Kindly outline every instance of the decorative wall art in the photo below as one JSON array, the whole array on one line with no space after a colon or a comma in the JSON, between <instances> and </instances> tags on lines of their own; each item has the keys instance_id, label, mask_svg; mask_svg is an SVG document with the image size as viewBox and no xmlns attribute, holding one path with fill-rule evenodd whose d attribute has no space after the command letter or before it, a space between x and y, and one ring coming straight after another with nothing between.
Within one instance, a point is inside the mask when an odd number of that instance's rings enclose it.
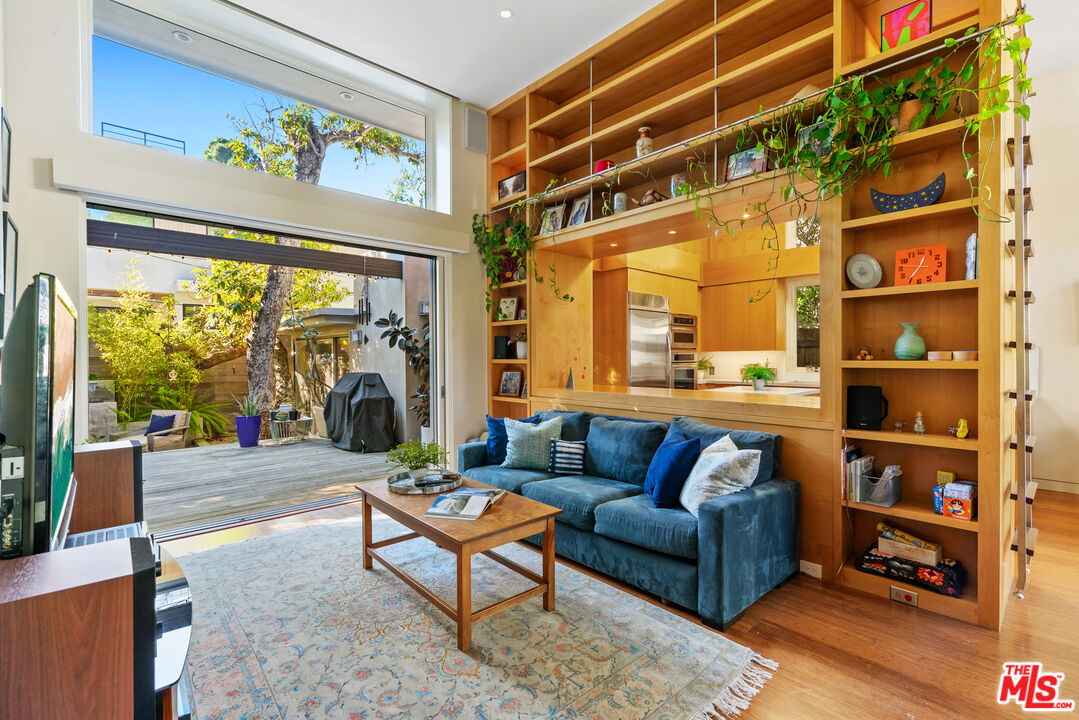
<instances>
[{"instance_id":1,"label":"decorative wall art","mask_svg":"<svg viewBox=\"0 0 1079 720\"><path fill-rule=\"evenodd\" d=\"M726 181L731 181L765 172L767 168L767 158L764 149L751 148L728 155L727 162Z\"/></svg>"},{"instance_id":2,"label":"decorative wall art","mask_svg":"<svg viewBox=\"0 0 1079 720\"><path fill-rule=\"evenodd\" d=\"M499 181L498 186L498 200L502 201L509 197L525 192L526 186L525 179L526 175L524 170L516 174Z\"/></svg>"},{"instance_id":3,"label":"decorative wall art","mask_svg":"<svg viewBox=\"0 0 1079 720\"><path fill-rule=\"evenodd\" d=\"M930 34L932 30L932 5L931 0L917 0L881 15L881 25L880 46L882 52L888 51L907 43Z\"/></svg>"},{"instance_id":4,"label":"decorative wall art","mask_svg":"<svg viewBox=\"0 0 1079 720\"><path fill-rule=\"evenodd\" d=\"M568 226L573 226L581 224L587 220L590 197L586 195L574 201L568 224Z\"/></svg>"},{"instance_id":5,"label":"decorative wall art","mask_svg":"<svg viewBox=\"0 0 1079 720\"><path fill-rule=\"evenodd\" d=\"M545 208L542 219L541 230L541 234L549 234L561 229L565 218L566 204L563 203L558 205Z\"/></svg>"},{"instance_id":6,"label":"decorative wall art","mask_svg":"<svg viewBox=\"0 0 1079 720\"><path fill-rule=\"evenodd\" d=\"M874 206L880 213L888 213L914 209L931 205L940 198L945 188L946 174L942 173L935 180L928 185L918 190L905 194L896 195L883 193L875 189L870 190L871 199Z\"/></svg>"},{"instance_id":7,"label":"decorative wall art","mask_svg":"<svg viewBox=\"0 0 1079 720\"><path fill-rule=\"evenodd\" d=\"M881 281L883 275L880 263L870 255L861 253L850 256L846 264L846 274L852 285L860 289L868 289L876 287Z\"/></svg>"},{"instance_id":8,"label":"decorative wall art","mask_svg":"<svg viewBox=\"0 0 1079 720\"><path fill-rule=\"evenodd\" d=\"M501 378L499 395L517 397L520 395L522 372L518 371L504 371Z\"/></svg>"}]
</instances>

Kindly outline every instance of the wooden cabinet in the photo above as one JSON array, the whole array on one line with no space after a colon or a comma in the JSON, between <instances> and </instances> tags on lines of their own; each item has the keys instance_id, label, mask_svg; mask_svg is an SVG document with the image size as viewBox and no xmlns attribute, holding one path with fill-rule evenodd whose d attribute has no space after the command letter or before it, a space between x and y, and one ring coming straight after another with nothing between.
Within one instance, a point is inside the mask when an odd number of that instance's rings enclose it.
<instances>
[{"instance_id":1,"label":"wooden cabinet","mask_svg":"<svg viewBox=\"0 0 1079 720\"><path fill-rule=\"evenodd\" d=\"M768 292L769 281L757 281L713 286L702 288L700 293L699 334L699 350L703 352L782 350L784 339L781 294L775 286ZM764 295L752 303L748 300Z\"/></svg>"}]
</instances>

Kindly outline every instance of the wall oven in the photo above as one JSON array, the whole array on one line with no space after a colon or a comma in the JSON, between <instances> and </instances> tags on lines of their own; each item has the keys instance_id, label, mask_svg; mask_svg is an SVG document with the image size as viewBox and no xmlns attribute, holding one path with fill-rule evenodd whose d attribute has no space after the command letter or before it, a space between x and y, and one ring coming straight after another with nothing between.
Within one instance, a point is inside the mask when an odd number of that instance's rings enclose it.
<instances>
[{"instance_id":1,"label":"wall oven","mask_svg":"<svg viewBox=\"0 0 1079 720\"><path fill-rule=\"evenodd\" d=\"M674 351L671 354L671 374L672 382L671 387L678 389L697 389L697 371L695 353Z\"/></svg>"},{"instance_id":2,"label":"wall oven","mask_svg":"<svg viewBox=\"0 0 1079 720\"><path fill-rule=\"evenodd\" d=\"M696 351L697 347L697 317L690 315L672 314L670 317L671 349Z\"/></svg>"}]
</instances>

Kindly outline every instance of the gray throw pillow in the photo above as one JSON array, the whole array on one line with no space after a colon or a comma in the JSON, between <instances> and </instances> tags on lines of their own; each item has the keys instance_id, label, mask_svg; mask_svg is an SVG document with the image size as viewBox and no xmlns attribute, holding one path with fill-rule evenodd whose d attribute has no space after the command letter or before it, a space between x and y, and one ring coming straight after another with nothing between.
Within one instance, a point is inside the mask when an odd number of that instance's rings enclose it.
<instances>
[{"instance_id":1,"label":"gray throw pillow","mask_svg":"<svg viewBox=\"0 0 1079 720\"><path fill-rule=\"evenodd\" d=\"M506 418L505 423L507 438L506 460L500 465L506 468L539 470L546 471L550 462L551 440L560 439L562 426L562 417L555 417L549 420L534 425Z\"/></svg>"},{"instance_id":2,"label":"gray throw pillow","mask_svg":"<svg viewBox=\"0 0 1079 720\"><path fill-rule=\"evenodd\" d=\"M679 497L679 501L694 517L699 517L699 508L702 503L710 499L743 490L752 485L758 471L762 454L760 450L738 450L728 435L703 450L688 476Z\"/></svg>"}]
</instances>

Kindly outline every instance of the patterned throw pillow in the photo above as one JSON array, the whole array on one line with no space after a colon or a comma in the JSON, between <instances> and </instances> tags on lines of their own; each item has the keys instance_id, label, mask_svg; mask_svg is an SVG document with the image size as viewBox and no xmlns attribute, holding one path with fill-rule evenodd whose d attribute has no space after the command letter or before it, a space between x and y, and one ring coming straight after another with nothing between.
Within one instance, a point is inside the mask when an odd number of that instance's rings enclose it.
<instances>
[{"instance_id":1,"label":"patterned throw pillow","mask_svg":"<svg viewBox=\"0 0 1079 720\"><path fill-rule=\"evenodd\" d=\"M505 423L508 438L507 442L506 459L500 465L505 468L528 469L546 471L550 463L551 440L560 439L562 420L560 416L535 425L506 418Z\"/></svg>"},{"instance_id":2,"label":"patterned throw pillow","mask_svg":"<svg viewBox=\"0 0 1079 720\"><path fill-rule=\"evenodd\" d=\"M761 458L761 450L738 450L728 434L704 450L691 470L679 497L680 502L694 517L699 517L699 508L702 503L710 499L744 490L752 484L757 474Z\"/></svg>"},{"instance_id":3,"label":"patterned throw pillow","mask_svg":"<svg viewBox=\"0 0 1079 720\"><path fill-rule=\"evenodd\" d=\"M584 473L584 461L586 445L586 441L551 440L550 449L551 456L548 472L564 475L579 475Z\"/></svg>"}]
</instances>

